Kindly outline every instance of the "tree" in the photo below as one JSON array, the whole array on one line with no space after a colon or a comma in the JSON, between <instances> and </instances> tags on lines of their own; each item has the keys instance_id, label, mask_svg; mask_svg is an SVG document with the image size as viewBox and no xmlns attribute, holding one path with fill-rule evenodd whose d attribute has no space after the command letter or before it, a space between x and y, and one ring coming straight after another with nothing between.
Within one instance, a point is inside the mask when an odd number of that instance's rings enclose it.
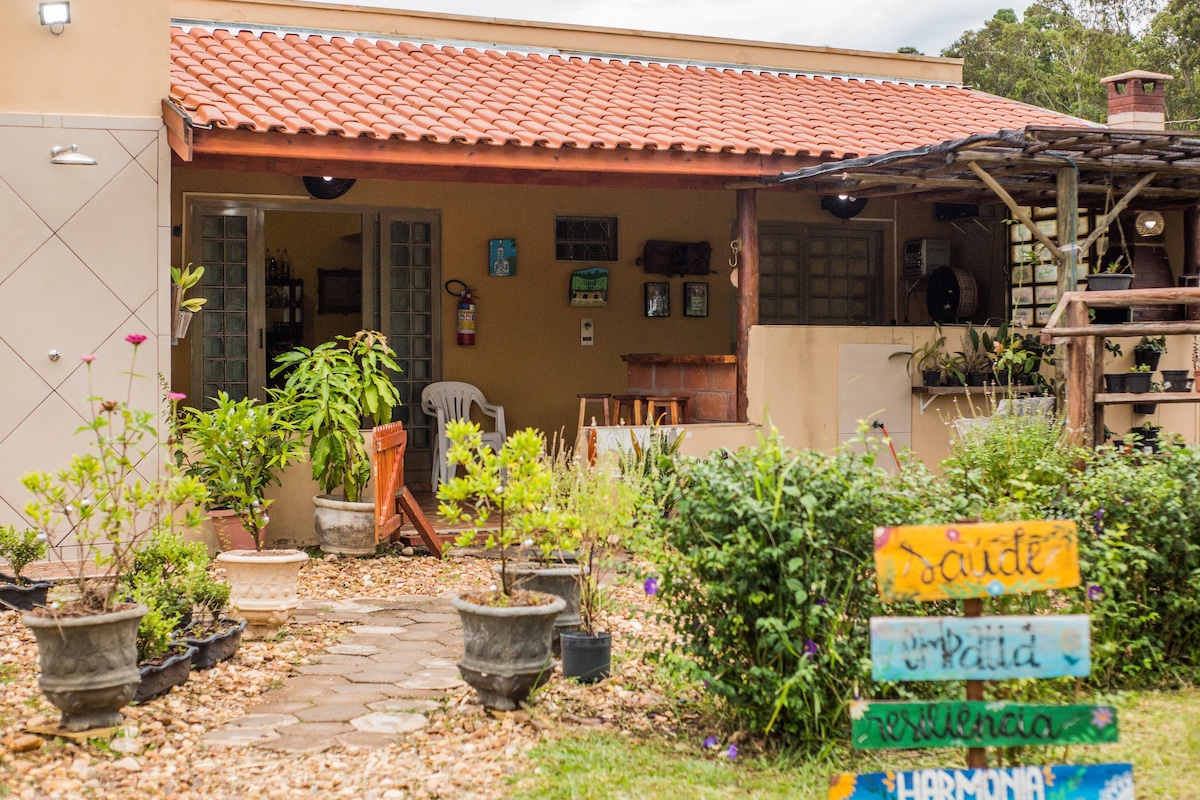
<instances>
[{"instance_id":1,"label":"tree","mask_svg":"<svg viewBox=\"0 0 1200 800\"><path fill-rule=\"evenodd\" d=\"M1196 120L1200 117L1200 6L1193 0L1171 0L1161 12L1156 15L1141 43L1141 50L1152 70L1172 75L1174 79L1166 86L1167 119L1177 121L1175 127L1191 130L1200 128Z\"/></svg>"}]
</instances>

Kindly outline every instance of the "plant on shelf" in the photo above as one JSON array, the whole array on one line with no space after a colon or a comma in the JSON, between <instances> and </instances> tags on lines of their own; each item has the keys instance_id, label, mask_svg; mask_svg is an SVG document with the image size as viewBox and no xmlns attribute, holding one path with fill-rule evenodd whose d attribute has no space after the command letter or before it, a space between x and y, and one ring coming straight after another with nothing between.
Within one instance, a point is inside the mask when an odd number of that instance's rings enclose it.
<instances>
[{"instance_id":1,"label":"plant on shelf","mask_svg":"<svg viewBox=\"0 0 1200 800\"><path fill-rule=\"evenodd\" d=\"M1126 392L1127 374L1123 372L1106 372L1103 376L1105 383L1107 392L1112 393L1121 393ZM1122 357L1123 353L1122 347L1119 343L1109 339L1104 339L1104 348L1114 361Z\"/></svg>"},{"instance_id":2,"label":"plant on shelf","mask_svg":"<svg viewBox=\"0 0 1200 800\"><path fill-rule=\"evenodd\" d=\"M1152 371L1157 369L1162 355L1167 352L1166 340L1165 336L1152 337L1148 336L1142 336L1138 343L1133 347L1135 364L1140 365L1148 365Z\"/></svg>"},{"instance_id":3,"label":"plant on shelf","mask_svg":"<svg viewBox=\"0 0 1200 800\"><path fill-rule=\"evenodd\" d=\"M1131 272L1131 265L1125 262L1125 257L1122 255L1107 261L1102 260L1096 263L1092 270L1092 274L1126 274Z\"/></svg>"},{"instance_id":4,"label":"plant on shelf","mask_svg":"<svg viewBox=\"0 0 1200 800\"><path fill-rule=\"evenodd\" d=\"M945 349L946 337L939 324L935 324L936 337L908 353L906 368L910 376L914 375L914 371L921 373L924 386L939 386ZM902 351L892 356L906 354Z\"/></svg>"},{"instance_id":5,"label":"plant on shelf","mask_svg":"<svg viewBox=\"0 0 1200 800\"><path fill-rule=\"evenodd\" d=\"M371 461L361 429L366 417L376 426L391 422L393 409L400 404L399 393L392 381L392 374L402 371L383 333L363 330L350 337L342 336L311 349L299 347L278 357L271 377L287 373L284 387L271 393L277 402L289 409L289 416L306 440L314 478L324 494L314 497L316 527L323 551L351 555L373 555L375 548L373 500L360 497L371 476Z\"/></svg>"},{"instance_id":6,"label":"plant on shelf","mask_svg":"<svg viewBox=\"0 0 1200 800\"><path fill-rule=\"evenodd\" d=\"M1140 394L1149 393L1152 374L1152 371L1148 365L1135 365L1130 367L1125 377L1126 381L1125 390L1130 393Z\"/></svg>"},{"instance_id":7,"label":"plant on shelf","mask_svg":"<svg viewBox=\"0 0 1200 800\"><path fill-rule=\"evenodd\" d=\"M483 546L500 551L500 582L492 589L465 591L451 601L462 618L465 652L458 669L468 684L475 688L483 705L504 710L515 709L533 689L545 682L553 671L552 636L555 618L567 605L562 598L547 594L520 590L510 578L512 548L538 548L547 556L561 540L557 533L572 527L563 511L550 503L554 479L546 457L544 435L530 428L512 433L498 451L483 442L479 425L461 420L447 423L448 463L462 467L464 473L438 485L439 512L454 524L465 523L467 528L456 541L459 546L472 546L479 535L487 534Z\"/></svg>"},{"instance_id":8,"label":"plant on shelf","mask_svg":"<svg viewBox=\"0 0 1200 800\"><path fill-rule=\"evenodd\" d=\"M120 709L132 699L139 681L136 653L136 626L148 608L126 600L118 590L140 544L160 532L196 528L201 518L196 508L206 501L206 490L196 478L180 474L169 462L159 468L157 413L132 408L137 351L147 337L137 333L124 337L134 348L124 400L109 400L90 391L88 420L79 430L93 438L90 452L74 456L68 466L53 473L31 472L21 480L34 497L24 511L55 547L55 554L69 570L76 598L64 604L33 610L22 619L38 637L40 685L47 698L63 711L60 724L69 731L110 726L121 721ZM59 547L71 536L82 558L64 557ZM93 355L85 355L90 389L93 384ZM148 469L154 477L142 477Z\"/></svg>"},{"instance_id":9,"label":"plant on shelf","mask_svg":"<svg viewBox=\"0 0 1200 800\"><path fill-rule=\"evenodd\" d=\"M969 326L963 339L963 349L958 352L962 371L965 377L965 382L969 385L983 385L992 366L991 357L994 351L993 341L990 335L985 331L981 331L973 326Z\"/></svg>"},{"instance_id":10,"label":"plant on shelf","mask_svg":"<svg viewBox=\"0 0 1200 800\"><path fill-rule=\"evenodd\" d=\"M203 481L209 492L208 510L231 512L248 535L254 550L261 551L265 542L265 527L269 521L268 510L273 500L266 497L267 487L280 485L280 471L303 457L303 448L294 425L286 417L285 409L275 402L260 403L254 398L233 399L222 390L215 400L215 407L209 410L183 409L178 413L175 458L186 473ZM222 541L222 550L243 549Z\"/></svg>"}]
</instances>

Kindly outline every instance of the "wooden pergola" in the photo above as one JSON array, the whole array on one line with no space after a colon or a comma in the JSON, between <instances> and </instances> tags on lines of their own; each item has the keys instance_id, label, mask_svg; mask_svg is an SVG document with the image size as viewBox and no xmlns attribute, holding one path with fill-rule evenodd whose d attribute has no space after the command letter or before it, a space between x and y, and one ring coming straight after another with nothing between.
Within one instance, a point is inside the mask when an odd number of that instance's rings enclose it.
<instances>
[{"instance_id":1,"label":"wooden pergola","mask_svg":"<svg viewBox=\"0 0 1200 800\"><path fill-rule=\"evenodd\" d=\"M954 203L1004 203L1015 218L1025 224L1058 265L1060 306L1042 334L1044 340L1066 344L1065 370L1068 426L1091 445L1103 440L1103 402L1133 402L1128 398L1099 397L1098 343L1105 335L1138 336L1150 333L1200 334L1200 322L1150 323L1115 326L1087 326L1087 305L1123 305L1134 299L1147 304L1200 303L1200 289L1157 291L1153 297L1139 289L1122 298L1084 298L1076 290L1080 266L1075 254L1087 251L1135 200L1139 209L1182 209L1184 213L1184 264L1200 265L1200 133L1132 130L1103 127L1068 128L1031 126L1023 130L1004 130L909 150L823 164L780 175L764 185L792 185L824 194L864 197L898 197ZM1057 238L1048 237L1024 212L1026 206L1057 208ZM1081 241L1077 231L1079 203L1104 212L1091 232Z\"/></svg>"}]
</instances>

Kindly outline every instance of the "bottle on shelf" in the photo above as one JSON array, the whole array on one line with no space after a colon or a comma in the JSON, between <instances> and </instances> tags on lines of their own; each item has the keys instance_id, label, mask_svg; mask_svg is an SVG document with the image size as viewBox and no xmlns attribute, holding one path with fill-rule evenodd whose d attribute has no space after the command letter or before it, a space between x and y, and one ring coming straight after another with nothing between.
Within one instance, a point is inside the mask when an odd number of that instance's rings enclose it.
<instances>
[{"instance_id":1,"label":"bottle on shelf","mask_svg":"<svg viewBox=\"0 0 1200 800\"><path fill-rule=\"evenodd\" d=\"M286 248L282 251L282 255L280 261L280 277L283 279L290 279L291 264L287 249Z\"/></svg>"},{"instance_id":2,"label":"bottle on shelf","mask_svg":"<svg viewBox=\"0 0 1200 800\"><path fill-rule=\"evenodd\" d=\"M270 251L268 251L266 265L266 274L267 280L276 280L279 276L279 271L278 262L274 254Z\"/></svg>"}]
</instances>

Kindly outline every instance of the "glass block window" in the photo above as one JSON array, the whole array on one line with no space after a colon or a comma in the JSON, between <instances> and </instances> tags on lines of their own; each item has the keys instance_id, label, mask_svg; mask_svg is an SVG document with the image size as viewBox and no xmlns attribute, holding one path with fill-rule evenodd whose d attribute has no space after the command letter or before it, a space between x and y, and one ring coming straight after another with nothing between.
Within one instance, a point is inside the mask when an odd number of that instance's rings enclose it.
<instances>
[{"instance_id":1,"label":"glass block window","mask_svg":"<svg viewBox=\"0 0 1200 800\"><path fill-rule=\"evenodd\" d=\"M556 261L616 261L618 257L618 217L555 216L555 243Z\"/></svg>"},{"instance_id":2,"label":"glass block window","mask_svg":"<svg viewBox=\"0 0 1200 800\"><path fill-rule=\"evenodd\" d=\"M760 229L759 256L759 320L763 324L853 325L879 324L880 238L878 231L833 229L816 226L768 225Z\"/></svg>"},{"instance_id":3,"label":"glass block window","mask_svg":"<svg viewBox=\"0 0 1200 800\"><path fill-rule=\"evenodd\" d=\"M434 230L432 222L390 218L384 225L382 243L385 263L380 274L385 276L383 288L388 294L388 316L386 332L403 372L392 377L403 403L394 411L393 419L403 422L409 433L409 450L431 450L432 425L420 406L421 391L433 381L434 367L433 331L434 327Z\"/></svg>"},{"instance_id":4,"label":"glass block window","mask_svg":"<svg viewBox=\"0 0 1200 800\"><path fill-rule=\"evenodd\" d=\"M202 373L202 409L214 408L216 395L223 390L236 400L248 396L249 388L248 334L249 326L247 253L248 217L233 215L203 215L201 219L201 247L205 269L202 281L202 296L208 300L199 316L201 321Z\"/></svg>"},{"instance_id":5,"label":"glass block window","mask_svg":"<svg viewBox=\"0 0 1200 800\"><path fill-rule=\"evenodd\" d=\"M1008 264L1010 280L1011 319L1022 325L1041 326L1047 322L1059 298L1058 277L1058 265L1026 225L1015 220L1008 228ZM1054 241L1058 239L1057 212L1056 207L1025 207L1023 209L1041 232ZM1076 271L1078 291L1086 290L1086 275L1089 271L1093 256L1093 252L1080 252ZM1080 208L1076 234L1081 240L1091 232L1091 211Z\"/></svg>"}]
</instances>

